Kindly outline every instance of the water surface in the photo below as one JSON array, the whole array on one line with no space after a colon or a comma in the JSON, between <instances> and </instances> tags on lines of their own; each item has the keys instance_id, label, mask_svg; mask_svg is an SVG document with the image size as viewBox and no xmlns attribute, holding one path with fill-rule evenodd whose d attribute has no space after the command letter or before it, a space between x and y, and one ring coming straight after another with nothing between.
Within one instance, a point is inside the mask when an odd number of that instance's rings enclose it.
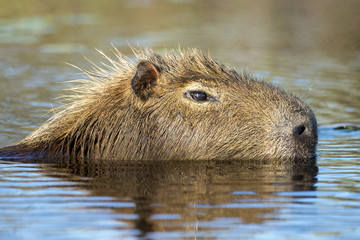
<instances>
[{"instance_id":1,"label":"water surface","mask_svg":"<svg viewBox=\"0 0 360 240\"><path fill-rule=\"evenodd\" d=\"M92 68L84 56L96 63L104 61L94 48L100 49L111 56L111 44L133 58L129 45L149 46L161 52L162 48L195 47L210 53L214 58L238 69L246 68L257 77L285 88L306 99L315 112L319 123L346 122L360 122L360 13L360 2L354 0L340 1L331 0L303 1L226 1L124 1L66 1L48 2L33 0L29 1L12 1L1 4L0 15L0 146L12 144L22 139L50 116L53 108L59 106L58 97L65 93L60 90L72 85L63 81L82 77L78 70L66 64L68 62L85 69ZM0 239L240 239L358 239L360 235L360 131L320 129L317 166L308 166L245 161L155 162L61 163L52 164L44 163L15 162L4 159L0 161Z\"/></svg>"}]
</instances>

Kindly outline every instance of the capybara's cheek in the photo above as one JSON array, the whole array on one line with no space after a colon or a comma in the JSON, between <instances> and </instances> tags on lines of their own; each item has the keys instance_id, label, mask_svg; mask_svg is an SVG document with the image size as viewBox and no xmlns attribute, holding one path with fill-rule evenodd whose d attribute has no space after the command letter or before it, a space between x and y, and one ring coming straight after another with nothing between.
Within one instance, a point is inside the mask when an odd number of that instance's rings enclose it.
<instances>
[{"instance_id":1,"label":"capybara's cheek","mask_svg":"<svg viewBox=\"0 0 360 240\"><path fill-rule=\"evenodd\" d=\"M136 63L117 53L115 61L104 55L109 62L108 69L98 68L93 72L85 72L89 79L79 81L78 85L73 87L71 95L66 97L68 103L56 114L17 145L0 149L0 154L8 156L27 156L39 158L94 159L160 160L181 159L193 160L200 159L287 159L291 160L313 158L315 154L317 141L317 130L316 119L310 108L298 98L277 87L257 80L249 74L243 72L239 73L196 50L168 51L161 56L150 49L134 51L137 58Z\"/></svg>"}]
</instances>

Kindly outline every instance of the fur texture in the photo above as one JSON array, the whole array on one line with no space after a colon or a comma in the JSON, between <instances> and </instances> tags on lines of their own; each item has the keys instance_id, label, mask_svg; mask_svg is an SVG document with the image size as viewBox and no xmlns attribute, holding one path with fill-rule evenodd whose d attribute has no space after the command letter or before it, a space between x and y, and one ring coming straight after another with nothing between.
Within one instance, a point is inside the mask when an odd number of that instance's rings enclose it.
<instances>
[{"instance_id":1,"label":"fur texture","mask_svg":"<svg viewBox=\"0 0 360 240\"><path fill-rule=\"evenodd\" d=\"M216 62L195 49L172 51L165 51L163 57L149 49L133 49L136 59L135 63L114 48L116 59L112 59L100 52L109 63L100 67L95 65L93 72L83 71L90 79L77 81L78 85L72 88L72 94L66 97L66 102L53 117L17 145L3 149L0 153L10 155L30 155L34 157L40 157L108 159L146 160L157 159L235 159L243 158L266 159L303 159L314 158L317 141L317 126L314 114L307 105L296 97L274 86L256 80L250 75L244 72L239 73L234 70Z\"/></svg>"}]
</instances>

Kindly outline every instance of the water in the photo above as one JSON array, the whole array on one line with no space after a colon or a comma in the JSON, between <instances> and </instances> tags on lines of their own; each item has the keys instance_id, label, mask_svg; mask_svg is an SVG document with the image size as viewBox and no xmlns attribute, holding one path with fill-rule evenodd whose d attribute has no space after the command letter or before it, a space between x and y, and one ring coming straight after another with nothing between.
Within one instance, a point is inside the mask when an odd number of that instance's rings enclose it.
<instances>
[{"instance_id":1,"label":"water","mask_svg":"<svg viewBox=\"0 0 360 240\"><path fill-rule=\"evenodd\" d=\"M78 71L65 63L68 62L88 70L90 66L83 55L95 62L102 61L95 47L111 55L111 42L122 52L132 57L128 44L150 46L159 51L164 47L172 48L192 46L210 52L213 57L239 69L246 67L258 77L287 89L306 99L315 111L319 123L346 122L360 122L360 31L360 3L356 1L284 1L229 1L225 3L217 1L107 1L66 1L48 2L34 1L0 1L0 146L8 145L20 140L51 115L50 111L60 103L57 99L70 84L61 82L79 77ZM57 164L0 161L0 239L240 239L358 239L360 235L360 131L320 129L317 168L287 164L257 163L246 161L156 162L123 162L68 164Z\"/></svg>"}]
</instances>

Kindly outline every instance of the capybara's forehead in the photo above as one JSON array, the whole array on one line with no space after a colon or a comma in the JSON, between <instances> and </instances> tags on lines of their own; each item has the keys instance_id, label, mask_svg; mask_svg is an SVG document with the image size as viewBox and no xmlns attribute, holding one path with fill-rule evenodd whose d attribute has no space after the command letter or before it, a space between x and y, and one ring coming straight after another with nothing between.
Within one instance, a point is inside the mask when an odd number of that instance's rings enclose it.
<instances>
[{"instance_id":1,"label":"capybara's forehead","mask_svg":"<svg viewBox=\"0 0 360 240\"><path fill-rule=\"evenodd\" d=\"M124 56L114 48L115 59L102 55L110 63L102 63L92 71L83 71L90 79L78 80L79 85L72 87L72 95L67 96L68 102L49 120L17 145L5 149L6 154L24 153L33 156L55 156L61 158L79 158L143 160L238 159L246 158L257 159L312 159L316 156L317 132L316 117L306 103L284 90L270 84L259 81L244 72L238 72L214 60L200 51L192 49L165 51L160 55L149 49L133 49L136 59Z\"/></svg>"},{"instance_id":2,"label":"capybara's forehead","mask_svg":"<svg viewBox=\"0 0 360 240\"><path fill-rule=\"evenodd\" d=\"M246 77L246 73L239 74L235 70L213 60L210 55L206 55L196 49L189 49L191 48L183 50L165 50L161 56L150 49L138 50L135 53L137 59L150 61L158 67L161 73L172 79L179 81L183 81L209 80L219 80L223 79L232 80L238 80Z\"/></svg>"}]
</instances>

